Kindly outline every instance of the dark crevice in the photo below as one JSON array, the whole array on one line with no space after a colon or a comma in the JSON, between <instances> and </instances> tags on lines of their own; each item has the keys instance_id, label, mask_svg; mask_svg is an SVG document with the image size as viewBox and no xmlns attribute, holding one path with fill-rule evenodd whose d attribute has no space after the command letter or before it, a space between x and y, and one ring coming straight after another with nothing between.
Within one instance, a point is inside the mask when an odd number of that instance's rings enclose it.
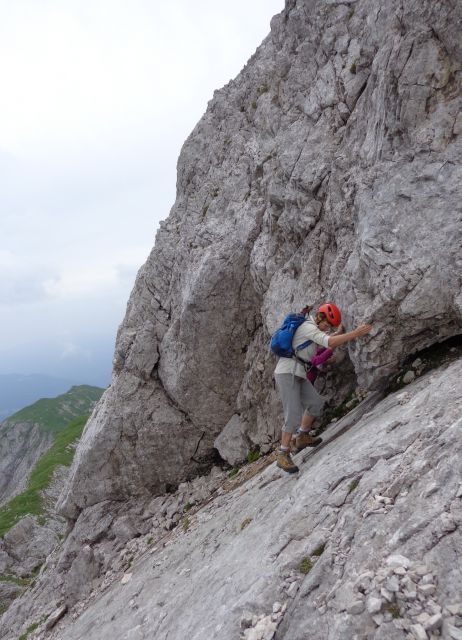
<instances>
[{"instance_id":1,"label":"dark crevice","mask_svg":"<svg viewBox=\"0 0 462 640\"><path fill-rule=\"evenodd\" d=\"M418 377L432 370L443 366L447 366L456 360L462 357L462 334L458 334L440 342L436 342L429 346L423 349L414 351L405 358L402 363L397 374L396 373L385 388L386 395L398 390L406 386L403 380L403 376L410 371L414 371ZM416 365L415 363L420 361L420 364Z\"/></svg>"}]
</instances>

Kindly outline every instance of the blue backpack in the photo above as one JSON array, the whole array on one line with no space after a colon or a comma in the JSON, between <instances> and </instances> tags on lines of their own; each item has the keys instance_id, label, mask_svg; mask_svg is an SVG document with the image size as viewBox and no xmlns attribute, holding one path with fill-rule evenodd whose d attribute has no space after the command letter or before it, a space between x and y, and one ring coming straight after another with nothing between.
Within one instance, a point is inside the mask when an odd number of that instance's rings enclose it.
<instances>
[{"instance_id":1,"label":"blue backpack","mask_svg":"<svg viewBox=\"0 0 462 640\"><path fill-rule=\"evenodd\" d=\"M307 347L313 341L309 340L299 345L294 351L292 344L293 338L296 330L306 319L304 314L294 313L286 316L281 326L273 335L271 339L271 351L279 357L291 358L295 357L298 360L305 362L300 358L298 358L296 352Z\"/></svg>"}]
</instances>

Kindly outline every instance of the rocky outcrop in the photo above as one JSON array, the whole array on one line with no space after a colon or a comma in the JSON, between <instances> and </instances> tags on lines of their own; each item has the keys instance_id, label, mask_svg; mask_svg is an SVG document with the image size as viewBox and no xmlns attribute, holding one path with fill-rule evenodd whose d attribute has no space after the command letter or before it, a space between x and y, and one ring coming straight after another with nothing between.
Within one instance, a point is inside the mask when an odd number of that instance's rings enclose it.
<instances>
[{"instance_id":1,"label":"rocky outcrop","mask_svg":"<svg viewBox=\"0 0 462 640\"><path fill-rule=\"evenodd\" d=\"M462 312L460 256L461 237L460 94L461 49L458 27L461 8L449 2L362 0L353 3L289 0L283 12L272 21L270 34L237 78L215 93L203 118L185 143L178 162L177 199L168 219L161 225L152 254L139 273L117 341L112 386L87 429L62 506L64 514L75 520L82 509L98 502L158 493L205 468L215 442L222 456L234 462L253 446L268 446L279 437L280 405L270 383L274 361L268 353L267 340L285 313L311 301L334 300L343 310L347 328L364 319L375 323L371 337L354 345L326 392L341 398L356 386L377 387L406 355L460 332ZM222 442L233 441L232 451Z\"/></svg>"},{"instance_id":2,"label":"rocky outcrop","mask_svg":"<svg viewBox=\"0 0 462 640\"><path fill-rule=\"evenodd\" d=\"M11 424L6 421L0 424L0 505L4 503L25 489L31 469L50 446L53 440L52 434L44 432L38 425L27 423L19 423Z\"/></svg>"},{"instance_id":3,"label":"rocky outcrop","mask_svg":"<svg viewBox=\"0 0 462 640\"><path fill-rule=\"evenodd\" d=\"M14 603L4 617L2 639L16 638L32 621L44 621L30 640L92 640L144 638L201 640L207 638L262 640L366 638L370 640L457 639L461 631L460 562L462 515L462 478L459 465L462 452L462 362L460 358L381 399L378 393L371 394L346 416L328 427L322 447L295 456L301 472L292 477L270 464L248 474L244 468L229 480L220 472L181 486L177 494L159 497L131 516L133 528L142 523L145 531L128 540L120 536L118 553L107 559L105 573L94 579L95 566L108 550L109 535L100 532L115 530L114 523L124 513L109 518L100 505L100 529L89 530L90 518L86 519L86 543L74 547L80 558L71 579L60 583L69 589L87 589L73 606L59 587L44 571L27 596ZM67 613L50 633L45 631L45 617L67 609ZM84 527L76 528L66 542L68 547Z\"/></svg>"}]
</instances>

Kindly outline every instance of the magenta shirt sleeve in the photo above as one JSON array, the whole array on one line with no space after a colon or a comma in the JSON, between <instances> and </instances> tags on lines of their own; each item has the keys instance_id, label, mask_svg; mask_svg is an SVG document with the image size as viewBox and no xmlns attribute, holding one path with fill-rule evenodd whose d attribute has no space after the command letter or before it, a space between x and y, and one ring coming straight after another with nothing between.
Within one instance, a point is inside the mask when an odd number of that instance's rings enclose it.
<instances>
[{"instance_id":1,"label":"magenta shirt sleeve","mask_svg":"<svg viewBox=\"0 0 462 640\"><path fill-rule=\"evenodd\" d=\"M311 364L317 367L324 363L327 360L331 357L333 353L333 349L326 348L326 349L322 351L319 355L316 355L311 358Z\"/></svg>"}]
</instances>

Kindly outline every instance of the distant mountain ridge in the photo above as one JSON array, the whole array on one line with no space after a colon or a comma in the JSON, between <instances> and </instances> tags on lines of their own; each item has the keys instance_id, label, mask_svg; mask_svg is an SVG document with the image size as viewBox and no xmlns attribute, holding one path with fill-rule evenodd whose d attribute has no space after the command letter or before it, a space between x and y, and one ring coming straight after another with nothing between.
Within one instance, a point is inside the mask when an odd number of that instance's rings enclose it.
<instances>
[{"instance_id":1,"label":"distant mountain ridge","mask_svg":"<svg viewBox=\"0 0 462 640\"><path fill-rule=\"evenodd\" d=\"M27 484L29 476L34 466L42 455L52 446L58 436L69 423L83 416L89 416L105 389L86 385L73 386L69 391L54 398L43 398L19 411L0 424L0 504L21 492Z\"/></svg>"},{"instance_id":2,"label":"distant mountain ridge","mask_svg":"<svg viewBox=\"0 0 462 640\"><path fill-rule=\"evenodd\" d=\"M90 413L93 407L100 398L105 389L86 385L77 385L71 387L67 392L54 398L42 398L30 406L24 408L7 418L3 424L11 425L21 423L38 424L41 429L47 432L56 432L65 427L69 422L82 415Z\"/></svg>"},{"instance_id":3,"label":"distant mountain ridge","mask_svg":"<svg viewBox=\"0 0 462 640\"><path fill-rule=\"evenodd\" d=\"M0 374L0 421L4 420L21 409L28 406L42 398L52 398L67 391L74 385L78 384L78 380L67 379L40 374Z\"/></svg>"}]
</instances>

